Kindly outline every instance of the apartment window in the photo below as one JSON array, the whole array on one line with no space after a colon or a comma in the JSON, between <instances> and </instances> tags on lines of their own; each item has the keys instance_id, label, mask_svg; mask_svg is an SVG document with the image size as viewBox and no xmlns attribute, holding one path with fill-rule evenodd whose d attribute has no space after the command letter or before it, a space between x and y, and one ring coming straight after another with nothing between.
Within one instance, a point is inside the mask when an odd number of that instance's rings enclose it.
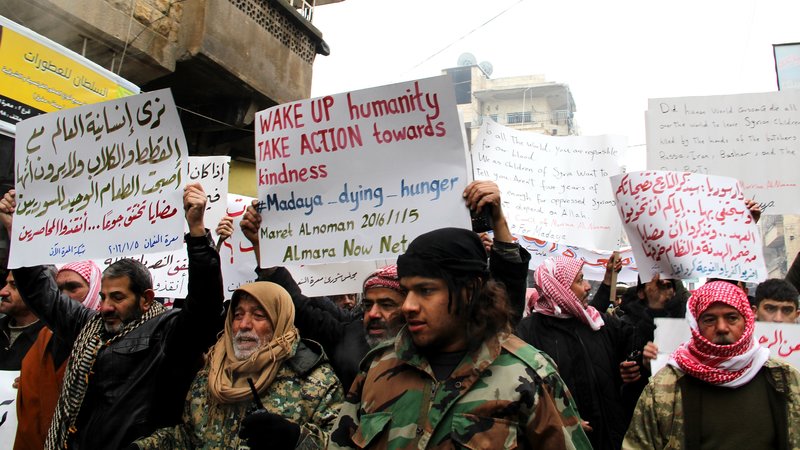
<instances>
[{"instance_id":1,"label":"apartment window","mask_svg":"<svg viewBox=\"0 0 800 450\"><path fill-rule=\"evenodd\" d=\"M513 112L511 113L507 113L506 122L508 124L515 124L522 123L531 122L531 112Z\"/></svg>"}]
</instances>

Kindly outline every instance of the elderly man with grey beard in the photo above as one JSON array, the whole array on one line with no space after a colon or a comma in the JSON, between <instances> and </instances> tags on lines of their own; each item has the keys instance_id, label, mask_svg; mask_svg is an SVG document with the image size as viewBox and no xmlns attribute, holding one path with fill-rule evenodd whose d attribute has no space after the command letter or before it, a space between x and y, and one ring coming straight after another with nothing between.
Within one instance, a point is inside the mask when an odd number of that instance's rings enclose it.
<instances>
[{"instance_id":1,"label":"elderly man with grey beard","mask_svg":"<svg viewBox=\"0 0 800 450\"><path fill-rule=\"evenodd\" d=\"M218 449L238 449L245 445L255 449L268 448L276 450L300 448L324 448L343 398L342 389L319 344L301 339L294 325L294 306L288 293L275 283L257 282L242 286L234 292L225 323L224 332L212 349L206 367L197 374L186 401L183 422L177 426L158 430L152 435L135 443L136 448L152 450L209 448ZM250 413L252 405L257 405L260 409Z\"/></svg>"},{"instance_id":2,"label":"elderly man with grey beard","mask_svg":"<svg viewBox=\"0 0 800 450\"><path fill-rule=\"evenodd\" d=\"M758 343L754 329L755 318L746 294L737 286L725 281L713 281L695 290L687 302L687 318L692 337L672 353L666 366L655 375L642 393L623 443L623 449L723 449L736 448L759 449L799 449L800 443L800 372L784 361L770 357L770 352Z\"/></svg>"}]
</instances>

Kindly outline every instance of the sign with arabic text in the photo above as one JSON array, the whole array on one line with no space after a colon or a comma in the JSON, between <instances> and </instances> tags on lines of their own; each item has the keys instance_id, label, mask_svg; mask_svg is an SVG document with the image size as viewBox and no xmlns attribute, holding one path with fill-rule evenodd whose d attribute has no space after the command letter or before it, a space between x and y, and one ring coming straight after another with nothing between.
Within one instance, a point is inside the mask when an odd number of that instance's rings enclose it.
<instances>
[{"instance_id":1,"label":"sign with arabic text","mask_svg":"<svg viewBox=\"0 0 800 450\"><path fill-rule=\"evenodd\" d=\"M262 264L266 266L315 264L396 258L415 237L430 230L446 226L470 228L470 219L461 195L468 177L464 143L451 80L442 76L279 105L257 113L255 144L258 191L263 220L260 231Z\"/></svg>"},{"instance_id":2,"label":"sign with arabic text","mask_svg":"<svg viewBox=\"0 0 800 450\"><path fill-rule=\"evenodd\" d=\"M15 379L20 376L20 371L0 371L0 449L4 450L8 450L12 449L15 441L18 421L17 414L17 389L12 387Z\"/></svg>"},{"instance_id":3,"label":"sign with arabic text","mask_svg":"<svg viewBox=\"0 0 800 450\"><path fill-rule=\"evenodd\" d=\"M146 266L150 271L156 296L168 298L185 298L188 293L188 256L186 246L181 236L179 248L173 251L147 254L135 254L113 257L95 261L102 270L118 260L124 258L136 259ZM214 156L212 157L188 157L188 182L199 182L202 186L208 199L204 218L205 227L211 231L212 237L216 241L217 237L214 232L219 222L226 212L226 205L224 200L227 196L229 156ZM188 233L188 224L184 222L184 231ZM222 263L224 269L224 259Z\"/></svg>"},{"instance_id":4,"label":"sign with arabic text","mask_svg":"<svg viewBox=\"0 0 800 450\"><path fill-rule=\"evenodd\" d=\"M328 296L355 293L362 293L363 284L367 277L378 268L389 264L385 261L352 261L350 262L319 265L291 266L287 267L304 295L311 297Z\"/></svg>"},{"instance_id":5,"label":"sign with arabic text","mask_svg":"<svg viewBox=\"0 0 800 450\"><path fill-rule=\"evenodd\" d=\"M642 280L650 280L657 273L664 278L679 279L713 277L746 281L763 281L767 275L760 233L751 214L745 205L743 190L740 183L732 178L697 174L686 172L644 171L615 176L610 179L616 195L619 215L628 236Z\"/></svg>"},{"instance_id":6,"label":"sign with arabic text","mask_svg":"<svg viewBox=\"0 0 800 450\"><path fill-rule=\"evenodd\" d=\"M621 229L617 216L614 197L607 181L608 177L622 173L619 161L620 153L627 145L625 137L605 136L584 137L580 136L549 136L536 133L518 131L486 120L472 148L472 161L476 179L487 179L496 182L502 193L503 209L512 232L518 238L522 236L592 249L611 250L618 248Z\"/></svg>"},{"instance_id":7,"label":"sign with arabic text","mask_svg":"<svg viewBox=\"0 0 800 450\"><path fill-rule=\"evenodd\" d=\"M211 231L212 236L216 240L215 230L220 221L226 213L228 194L228 187L230 160L229 156L193 156L188 158L188 172L187 183L199 182L202 186L207 197L206 211L204 215L205 227ZM188 224L185 224L185 229L188 233Z\"/></svg>"},{"instance_id":8,"label":"sign with arabic text","mask_svg":"<svg viewBox=\"0 0 800 450\"><path fill-rule=\"evenodd\" d=\"M181 246L184 226L183 189L187 179L186 170L187 147L172 95L168 89L34 117L18 123L15 147L15 168L16 208L11 236L10 267L63 263L77 260L114 258L118 256L174 250Z\"/></svg>"},{"instance_id":9,"label":"sign with arabic text","mask_svg":"<svg viewBox=\"0 0 800 450\"><path fill-rule=\"evenodd\" d=\"M233 232L231 237L223 241L219 249L222 272L225 288L226 299L231 298L233 292L242 285L257 280L255 271L257 264L253 246L241 230L240 224L247 207L252 203L253 198L234 194L228 194L226 215L232 218L233 224Z\"/></svg>"},{"instance_id":10,"label":"sign with arabic text","mask_svg":"<svg viewBox=\"0 0 800 450\"><path fill-rule=\"evenodd\" d=\"M76 53L28 29L0 16L0 60L2 67L0 74L0 120L13 125L25 119L44 113L53 112L84 105L107 101L139 93L138 87Z\"/></svg>"},{"instance_id":11,"label":"sign with arabic text","mask_svg":"<svg viewBox=\"0 0 800 450\"><path fill-rule=\"evenodd\" d=\"M768 349L772 357L783 359L800 371L800 324L763 322L755 322L754 336L758 344ZM666 361L669 355L683 343L691 339L691 333L688 324L685 319L678 319L656 318L655 322L656 326L654 342L658 345L660 359Z\"/></svg>"}]
</instances>

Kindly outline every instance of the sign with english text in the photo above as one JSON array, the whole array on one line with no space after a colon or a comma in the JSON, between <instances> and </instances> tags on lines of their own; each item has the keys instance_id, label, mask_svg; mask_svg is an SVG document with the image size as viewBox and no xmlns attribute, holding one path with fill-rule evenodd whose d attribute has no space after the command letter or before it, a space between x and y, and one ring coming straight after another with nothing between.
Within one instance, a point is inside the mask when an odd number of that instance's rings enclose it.
<instances>
[{"instance_id":1,"label":"sign with english text","mask_svg":"<svg viewBox=\"0 0 800 450\"><path fill-rule=\"evenodd\" d=\"M628 145L623 137L603 136L591 137L565 136L557 137L515 130L486 119L472 148L472 162L476 179L487 179L496 182L502 194L503 209L512 233L518 237L532 238L591 249L614 250L620 246L621 227L618 221L613 194L607 181L608 177L621 173L619 154Z\"/></svg>"},{"instance_id":2,"label":"sign with english text","mask_svg":"<svg viewBox=\"0 0 800 450\"><path fill-rule=\"evenodd\" d=\"M610 180L617 199L618 211L629 240L642 280L650 280L657 273L663 278L680 279L710 277L756 282L764 280L767 275L760 233L745 203L742 185L733 178L696 174L687 172L643 171L614 176Z\"/></svg>"},{"instance_id":3,"label":"sign with english text","mask_svg":"<svg viewBox=\"0 0 800 450\"><path fill-rule=\"evenodd\" d=\"M451 81L447 76L441 76L280 105L257 113L255 145L258 191L263 220L260 232L262 266L299 265L396 258L416 236L433 229L448 226L470 228L469 214L461 196L468 181L464 144Z\"/></svg>"},{"instance_id":4,"label":"sign with english text","mask_svg":"<svg viewBox=\"0 0 800 450\"><path fill-rule=\"evenodd\" d=\"M15 168L16 208L11 236L10 267L63 263L80 260L172 250L181 247L184 221L182 204L188 150L172 96L168 89L37 116L18 123L15 147Z\"/></svg>"},{"instance_id":5,"label":"sign with english text","mask_svg":"<svg viewBox=\"0 0 800 450\"><path fill-rule=\"evenodd\" d=\"M800 90L790 89L776 92L699 97L667 98L650 99L646 119L647 143L647 167L651 170L685 171L708 175L718 175L736 178L742 182L745 196L758 202L764 214L800 214L800 203L796 201L800 194L800 135Z\"/></svg>"},{"instance_id":6,"label":"sign with english text","mask_svg":"<svg viewBox=\"0 0 800 450\"><path fill-rule=\"evenodd\" d=\"M757 321L755 325L754 334L757 344L768 349L772 357L781 359L787 362L800 371L800 324L763 322ZM670 355L683 343L691 340L691 334L688 323L685 319L656 318L655 322L656 326L654 341L659 349L659 360L663 361L659 367L663 367ZM655 365L652 373L656 372Z\"/></svg>"}]
</instances>

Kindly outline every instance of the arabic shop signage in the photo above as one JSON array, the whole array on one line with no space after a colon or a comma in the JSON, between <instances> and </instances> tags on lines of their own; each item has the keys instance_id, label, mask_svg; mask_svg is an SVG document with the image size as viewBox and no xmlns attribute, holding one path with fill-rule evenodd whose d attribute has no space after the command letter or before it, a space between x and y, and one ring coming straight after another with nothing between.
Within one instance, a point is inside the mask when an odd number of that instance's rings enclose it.
<instances>
[{"instance_id":1,"label":"arabic shop signage","mask_svg":"<svg viewBox=\"0 0 800 450\"><path fill-rule=\"evenodd\" d=\"M139 93L138 87L64 47L45 38L0 16L0 89L0 121L13 124L42 113L53 112L74 107L116 99Z\"/></svg>"}]
</instances>

